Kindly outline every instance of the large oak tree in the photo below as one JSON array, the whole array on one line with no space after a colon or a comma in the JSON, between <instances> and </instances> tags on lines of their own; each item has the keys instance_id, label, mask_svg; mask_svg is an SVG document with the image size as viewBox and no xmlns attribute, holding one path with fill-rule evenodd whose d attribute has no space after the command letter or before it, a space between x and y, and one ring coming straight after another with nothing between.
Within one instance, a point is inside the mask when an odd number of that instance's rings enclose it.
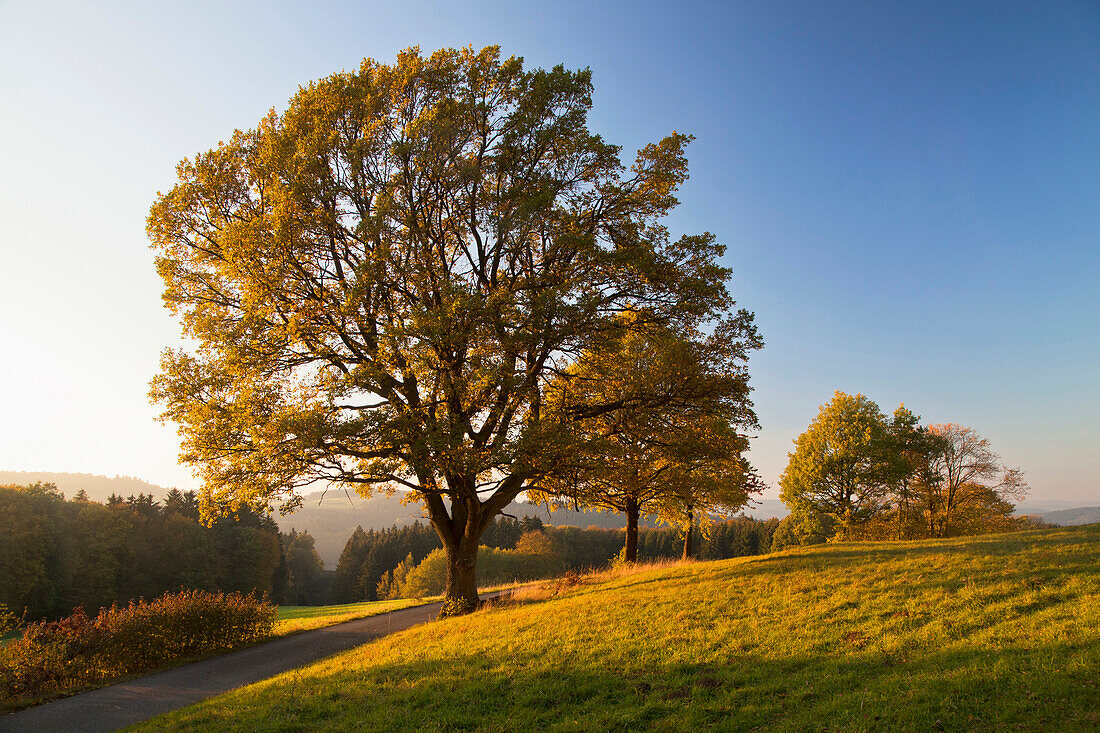
<instances>
[{"instance_id":1,"label":"large oak tree","mask_svg":"<svg viewBox=\"0 0 1100 733\"><path fill-rule=\"evenodd\" d=\"M568 414L544 418L541 407L547 382L582 354L633 328L702 328L731 309L726 270L716 262L724 249L708 233L673 239L660 221L676 205L675 190L686 178L685 135L675 133L639 151L629 169L620 162L620 149L587 130L592 88L590 71L530 70L492 48L443 50L424 58L416 48L401 53L393 66L366 60L356 72L339 73L301 88L281 115L273 111L256 127L178 165L178 183L154 203L147 223L169 304L195 348L166 352L150 392L183 435L182 460L197 467L204 482L204 505L209 513L240 505L294 507L294 488L319 480L353 484L366 494L376 487L408 489L423 505L448 554L447 610L461 613L476 604L475 561L480 536L496 514L546 473L569 444L567 421L582 421L666 398L640 394L610 403L581 405Z\"/></svg>"}]
</instances>

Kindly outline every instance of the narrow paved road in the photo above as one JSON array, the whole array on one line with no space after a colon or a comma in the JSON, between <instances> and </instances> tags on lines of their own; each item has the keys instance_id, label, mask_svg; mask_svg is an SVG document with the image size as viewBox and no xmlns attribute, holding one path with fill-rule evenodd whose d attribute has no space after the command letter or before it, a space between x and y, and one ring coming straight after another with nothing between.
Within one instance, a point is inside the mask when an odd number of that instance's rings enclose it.
<instances>
[{"instance_id":1,"label":"narrow paved road","mask_svg":"<svg viewBox=\"0 0 1100 733\"><path fill-rule=\"evenodd\" d=\"M373 639L429 621L437 616L441 604L434 603L377 615L286 637L163 672L66 698L0 717L0 731L36 733L96 733L112 731L200 701L212 696L261 680L365 643ZM482 594L485 600L498 594Z\"/></svg>"}]
</instances>

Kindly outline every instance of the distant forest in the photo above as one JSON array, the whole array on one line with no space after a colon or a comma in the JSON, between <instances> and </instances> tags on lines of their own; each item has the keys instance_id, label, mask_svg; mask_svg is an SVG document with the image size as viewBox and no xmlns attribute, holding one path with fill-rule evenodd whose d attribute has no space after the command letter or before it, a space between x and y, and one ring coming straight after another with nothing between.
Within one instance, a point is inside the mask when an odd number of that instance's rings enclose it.
<instances>
[{"instance_id":1,"label":"distant forest","mask_svg":"<svg viewBox=\"0 0 1100 733\"><path fill-rule=\"evenodd\" d=\"M442 544L434 531L424 523L365 530L359 527L345 540L336 571L324 571L311 534L304 532L281 532L272 518L245 511L203 526L195 493L169 490L163 502L149 494L109 495L106 502L95 502L84 491L67 500L52 483L0 488L0 603L29 620L65 616L78 606L93 614L100 608L183 589L253 592L279 603L309 605L378 599L380 584L402 566L409 570ZM622 529L547 527L538 516L498 517L484 535L485 546L502 551L514 550L525 534L543 534L554 553L554 572L580 571L607 565L623 547ZM694 548L701 560L769 552L779 520L737 519L715 525ZM641 560L679 557L683 543L677 529L642 529L639 546ZM528 556L513 574L523 579L550 567L544 557Z\"/></svg>"},{"instance_id":2,"label":"distant forest","mask_svg":"<svg viewBox=\"0 0 1100 733\"><path fill-rule=\"evenodd\" d=\"M419 503L401 504L400 495L388 496L380 493L367 499L354 494L347 496L341 489L331 489L325 492L317 491L304 495L301 507L292 514L272 517L282 533L289 535L292 530L311 538L325 568L336 569L346 543L357 526L369 531L425 523ZM37 482L52 483L70 499L83 489L89 498L102 503L112 494L121 496L149 494L162 503L171 490L134 477L122 476L110 477L85 473L0 471L0 485L29 485ZM593 511L574 511L559 509L548 515L545 507L516 501L504 513L521 520L524 516L536 516L547 526L597 527L607 529L620 529L626 525L621 514ZM1100 521L1100 507L1075 507L1071 502L1025 502L1016 509L1021 514L1032 514L1046 522L1066 526ZM755 502L756 506L746 509L746 514L759 518L782 517L788 513L780 501L766 499ZM658 526L653 520L643 520L641 527L653 529Z\"/></svg>"},{"instance_id":3,"label":"distant forest","mask_svg":"<svg viewBox=\"0 0 1100 733\"><path fill-rule=\"evenodd\" d=\"M420 503L402 504L400 493L389 497L381 493L365 499L352 493L350 498L341 490L332 489L327 492L317 492L304 496L302 506L292 514L274 517L284 532L293 528L308 532L315 540L317 550L327 568L336 568L346 542L357 526L367 530L381 530L393 527L407 527L419 523L426 526L428 520L422 516L422 509ZM503 511L502 519L513 518L521 521L524 517L536 517L546 526L559 526L596 527L606 529L623 529L626 520L619 514L600 511L579 511L556 509L550 514L544 506L521 502L514 502ZM644 518L639 526L650 528L659 526L653 519Z\"/></svg>"},{"instance_id":4,"label":"distant forest","mask_svg":"<svg viewBox=\"0 0 1100 733\"><path fill-rule=\"evenodd\" d=\"M197 494L168 489L161 500L148 493L109 494L104 501L94 501L88 491L76 491L68 500L52 483L26 486L0 486L0 604L31 619L62 617L78 606L93 614L98 608L183 589L253 592L282 604L307 605L373 600L408 591L400 582L442 544L432 527L412 516L393 522L393 511L416 512L416 506L401 506L396 497L357 498L354 511L331 495L320 505L333 523L326 527L340 551L333 570L326 571L312 532L281 529L273 517L245 512L204 525L199 520ZM587 526L549 526L544 509L519 503L515 516L499 516L484 534L483 543L508 578L517 579L607 566L624 546L616 515L557 511L549 517L557 523L567 518ZM741 518L709 524L708 531L695 539L694 556L703 560L758 554L806 541L792 535L792 520ZM683 542L679 530L648 525L639 533L639 560L646 561L680 557ZM385 528L359 526L335 539L342 525L364 514L376 520L391 519ZM1095 518L1090 508L1058 513L1073 522ZM100 488L129 480L119 478L91 484ZM612 527L589 526L608 522Z\"/></svg>"},{"instance_id":5,"label":"distant forest","mask_svg":"<svg viewBox=\"0 0 1100 733\"><path fill-rule=\"evenodd\" d=\"M0 486L0 604L19 614L25 610L27 620L67 615L78 606L93 614L100 608L141 598L150 599L181 588L221 591L255 592L276 599L286 595L287 574L283 539L272 519L248 512L224 518L207 527L199 522L196 494L171 491L162 505L149 494L109 497L106 503L97 503L81 493L68 502L52 484L38 484L27 487Z\"/></svg>"},{"instance_id":6,"label":"distant forest","mask_svg":"<svg viewBox=\"0 0 1100 733\"><path fill-rule=\"evenodd\" d=\"M512 577L495 578L488 582L504 582L601 568L612 562L623 548L624 534L622 529L548 527L536 515L519 518L497 517L482 537L483 547L508 551L524 546L528 549L521 560L529 567L514 567ZM443 547L433 529L424 524L417 523L409 526L366 531L358 527L348 540L340 557L331 591L332 603L382 599L381 589L392 583L393 573L402 564L401 573L412 570L434 551ZM739 517L711 525L701 538L697 532L693 547L695 559L714 560L770 552L780 520L773 518L765 520ZM639 533L639 562L680 558L684 542L678 529L666 528L643 529ZM543 534L546 542L530 542L531 534Z\"/></svg>"},{"instance_id":7,"label":"distant forest","mask_svg":"<svg viewBox=\"0 0 1100 733\"><path fill-rule=\"evenodd\" d=\"M282 533L307 532L312 538L326 568L335 568L345 544L356 527L379 530L395 526L407 526L424 521L420 503L402 504L400 493L390 496L380 493L366 499L353 493L348 495L340 488L306 494L298 511L285 516L272 515ZM110 477L84 473L0 471L0 485L30 485L41 482L53 484L70 500L81 490L93 501L106 502L112 494L123 496L147 494L162 502L172 489L127 476ZM556 509L551 515L541 506L516 501L505 510L505 514L517 517L537 515L546 525L612 528L622 528L626 523L621 515L597 511L582 512ZM653 520L644 520L642 527L657 527Z\"/></svg>"}]
</instances>

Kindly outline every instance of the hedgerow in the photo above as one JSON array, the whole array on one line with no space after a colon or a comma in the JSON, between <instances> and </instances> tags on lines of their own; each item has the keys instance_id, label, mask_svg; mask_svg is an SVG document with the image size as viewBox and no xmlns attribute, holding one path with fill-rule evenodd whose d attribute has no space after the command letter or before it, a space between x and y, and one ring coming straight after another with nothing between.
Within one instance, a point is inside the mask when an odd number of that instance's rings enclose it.
<instances>
[{"instance_id":1,"label":"hedgerow","mask_svg":"<svg viewBox=\"0 0 1100 733\"><path fill-rule=\"evenodd\" d=\"M250 644L270 636L278 613L273 606L251 595L190 590L163 596L151 602L139 601L102 610L94 619L87 616L81 607L60 621L32 623L26 627L22 638L11 641L0 650L0 689L7 698L38 697L156 668L178 660L202 656Z\"/></svg>"}]
</instances>

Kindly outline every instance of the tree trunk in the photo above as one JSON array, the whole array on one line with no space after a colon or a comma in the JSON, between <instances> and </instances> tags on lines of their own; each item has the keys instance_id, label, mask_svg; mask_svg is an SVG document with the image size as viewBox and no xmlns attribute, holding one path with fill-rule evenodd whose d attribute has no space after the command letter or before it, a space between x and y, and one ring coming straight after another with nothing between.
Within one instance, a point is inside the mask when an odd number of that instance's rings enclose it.
<instances>
[{"instance_id":1,"label":"tree trunk","mask_svg":"<svg viewBox=\"0 0 1100 733\"><path fill-rule=\"evenodd\" d=\"M692 548L694 519L693 508L689 505L687 508L687 523L684 540L682 560L690 560L693 556Z\"/></svg>"},{"instance_id":2,"label":"tree trunk","mask_svg":"<svg viewBox=\"0 0 1100 733\"><path fill-rule=\"evenodd\" d=\"M624 558L626 562L637 562L638 540L638 526L640 510L637 500L633 498L629 498L626 504L626 515L627 521Z\"/></svg>"},{"instance_id":3,"label":"tree trunk","mask_svg":"<svg viewBox=\"0 0 1100 733\"><path fill-rule=\"evenodd\" d=\"M425 501L432 524L443 544L447 558L447 566L443 605L439 614L441 618L473 612L478 606L479 600L477 589L476 568L477 552L484 527L482 520L486 514L481 503L473 495L474 478L467 476L455 475L446 477L448 482L458 496L453 495L449 512L442 498L437 494L425 494Z\"/></svg>"},{"instance_id":4,"label":"tree trunk","mask_svg":"<svg viewBox=\"0 0 1100 733\"><path fill-rule=\"evenodd\" d=\"M904 533L904 523L908 516L909 512L908 487L903 484L903 492L901 500L898 504L897 513L897 540L902 540Z\"/></svg>"},{"instance_id":5,"label":"tree trunk","mask_svg":"<svg viewBox=\"0 0 1100 733\"><path fill-rule=\"evenodd\" d=\"M463 542L456 546L449 544L445 546L447 557L447 570L443 606L440 612L440 617L459 615L475 610L479 603L476 575L476 564L478 544Z\"/></svg>"},{"instance_id":6,"label":"tree trunk","mask_svg":"<svg viewBox=\"0 0 1100 733\"><path fill-rule=\"evenodd\" d=\"M480 602L477 590L476 563L481 538L492 519L519 494L523 484L523 477L512 476L505 479L485 503L477 499L476 475L447 475L447 484L451 489L449 510L440 493L424 492L423 497L431 523L442 542L447 556L447 569L441 617L465 614L475 610ZM418 476L423 486L429 484L430 476Z\"/></svg>"},{"instance_id":7,"label":"tree trunk","mask_svg":"<svg viewBox=\"0 0 1100 733\"><path fill-rule=\"evenodd\" d=\"M936 533L936 526L935 503L934 498L930 492L928 504L929 528L929 537L934 537Z\"/></svg>"}]
</instances>

